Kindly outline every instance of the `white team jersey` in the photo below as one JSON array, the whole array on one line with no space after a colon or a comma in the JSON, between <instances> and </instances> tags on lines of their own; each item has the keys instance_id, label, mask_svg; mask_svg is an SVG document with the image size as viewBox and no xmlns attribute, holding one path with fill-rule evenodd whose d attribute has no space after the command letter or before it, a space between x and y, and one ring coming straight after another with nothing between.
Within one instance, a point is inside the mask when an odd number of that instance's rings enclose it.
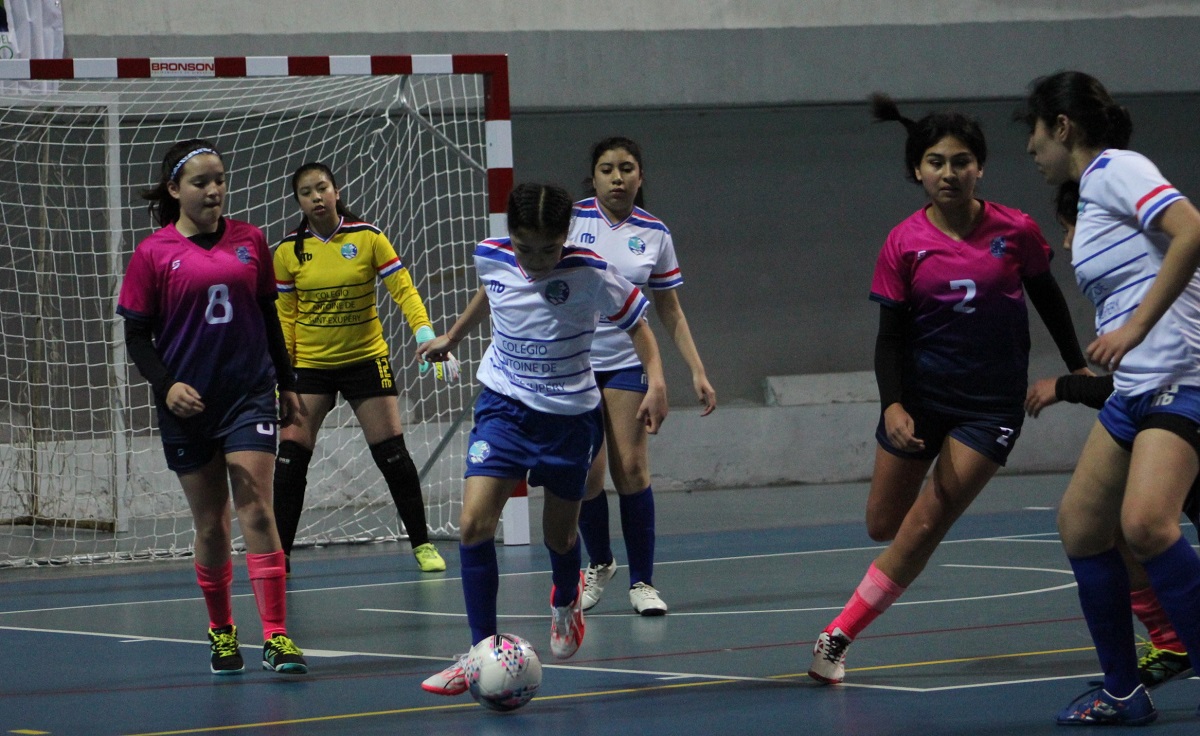
<instances>
[{"instance_id":1,"label":"white team jersey","mask_svg":"<svg viewBox=\"0 0 1200 736\"><path fill-rule=\"evenodd\" d=\"M1163 177L1155 165L1139 153L1110 148L1095 159L1081 177L1079 213L1072 248L1072 263L1081 292L1096 305L1096 333L1101 336L1122 326L1141 303L1159 271L1170 238L1157 227L1156 218L1174 201L1184 197ZM1200 385L1200 278L1194 275L1189 285L1141 343L1124 357L1115 376L1115 390L1121 395L1134 396L1171 384Z\"/></svg>"},{"instance_id":2,"label":"white team jersey","mask_svg":"<svg viewBox=\"0 0 1200 736\"><path fill-rule=\"evenodd\" d=\"M660 290L678 288L683 282L669 229L659 220L641 208L635 207L629 217L619 222L611 222L593 197L575 203L569 241L594 251L616 268L619 273L641 289ZM630 338L619 326L602 317L597 329L592 351L592 366L597 372L640 366Z\"/></svg>"},{"instance_id":3,"label":"white team jersey","mask_svg":"<svg viewBox=\"0 0 1200 736\"><path fill-rule=\"evenodd\" d=\"M590 250L568 246L552 272L532 281L518 264L508 237L480 242L475 251L475 265L491 309L492 340L483 357L476 378L493 391L517 400L533 409L553 414L576 415L595 408L601 399L589 358L599 316L604 315L621 330L631 330L643 316L649 304L642 292Z\"/></svg>"}]
</instances>

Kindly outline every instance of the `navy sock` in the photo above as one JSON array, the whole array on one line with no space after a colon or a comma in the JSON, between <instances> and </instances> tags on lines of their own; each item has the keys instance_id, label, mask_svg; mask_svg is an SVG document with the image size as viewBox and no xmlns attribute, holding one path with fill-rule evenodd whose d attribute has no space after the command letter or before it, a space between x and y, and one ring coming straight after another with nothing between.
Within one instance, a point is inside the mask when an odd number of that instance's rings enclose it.
<instances>
[{"instance_id":1,"label":"navy sock","mask_svg":"<svg viewBox=\"0 0 1200 736\"><path fill-rule=\"evenodd\" d=\"M1187 649L1193 668L1200 672L1200 559L1185 538L1181 536L1176 543L1160 554L1144 562L1143 566L1146 571L1156 595L1181 641Z\"/></svg>"},{"instance_id":2,"label":"navy sock","mask_svg":"<svg viewBox=\"0 0 1200 736\"><path fill-rule=\"evenodd\" d=\"M596 498L584 501L580 507L579 526L580 534L587 549L591 564L604 565L613 561L609 528L609 510L606 492L602 490Z\"/></svg>"},{"instance_id":3,"label":"navy sock","mask_svg":"<svg viewBox=\"0 0 1200 736\"><path fill-rule=\"evenodd\" d=\"M627 554L631 587L641 581L652 586L655 543L655 505L651 486L648 486L639 493L619 496L621 523Z\"/></svg>"},{"instance_id":4,"label":"navy sock","mask_svg":"<svg viewBox=\"0 0 1200 736\"><path fill-rule=\"evenodd\" d=\"M460 564L465 605L467 610L468 623L471 629L472 645L488 637L498 633L497 620L497 599L499 584L498 564L494 538L467 547L460 544Z\"/></svg>"},{"instance_id":5,"label":"navy sock","mask_svg":"<svg viewBox=\"0 0 1200 736\"><path fill-rule=\"evenodd\" d=\"M561 607L572 604L576 597L580 584L581 548L577 538L571 550L564 554L557 553L547 545L550 556L554 588L552 598L552 606Z\"/></svg>"},{"instance_id":6,"label":"navy sock","mask_svg":"<svg viewBox=\"0 0 1200 736\"><path fill-rule=\"evenodd\" d=\"M1128 574L1119 552L1115 548L1094 556L1069 559L1077 581L1081 608L1091 634L1104 675L1104 688L1112 695L1119 698L1127 697L1140 683L1135 646Z\"/></svg>"}]
</instances>

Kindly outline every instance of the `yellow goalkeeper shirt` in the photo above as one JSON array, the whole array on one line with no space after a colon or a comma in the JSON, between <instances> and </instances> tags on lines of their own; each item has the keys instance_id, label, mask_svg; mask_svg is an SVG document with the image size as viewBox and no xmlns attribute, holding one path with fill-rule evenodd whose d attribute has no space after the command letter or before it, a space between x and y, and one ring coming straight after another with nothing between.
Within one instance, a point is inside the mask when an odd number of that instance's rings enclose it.
<instances>
[{"instance_id":1,"label":"yellow goalkeeper shirt","mask_svg":"<svg viewBox=\"0 0 1200 736\"><path fill-rule=\"evenodd\" d=\"M390 355L377 310L376 279L381 279L403 312L413 333L423 326L431 326L426 310L410 276L387 237L372 224L343 220L327 240L308 230L298 259L294 230L275 247L274 269L278 292L277 308L290 355L296 368L335 368Z\"/></svg>"}]
</instances>

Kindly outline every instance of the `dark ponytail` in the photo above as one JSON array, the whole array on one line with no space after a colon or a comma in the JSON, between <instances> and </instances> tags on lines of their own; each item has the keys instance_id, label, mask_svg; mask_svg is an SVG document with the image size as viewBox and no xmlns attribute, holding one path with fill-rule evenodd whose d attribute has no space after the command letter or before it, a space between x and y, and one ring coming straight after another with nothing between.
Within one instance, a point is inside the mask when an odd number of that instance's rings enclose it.
<instances>
[{"instance_id":1,"label":"dark ponytail","mask_svg":"<svg viewBox=\"0 0 1200 736\"><path fill-rule=\"evenodd\" d=\"M905 128L907 133L904 159L906 180L919 184L916 172L926 151L948 135L962 142L975 157L981 169L987 160L987 143L981 126L977 120L961 113L947 111L931 113L916 121L902 115L897 105L889 95L876 92L869 97L873 117L878 122L900 122Z\"/></svg>"},{"instance_id":2,"label":"dark ponytail","mask_svg":"<svg viewBox=\"0 0 1200 736\"><path fill-rule=\"evenodd\" d=\"M1133 131L1132 119L1128 109L1116 102L1099 80L1085 73L1076 71L1064 71L1033 80L1023 108L1014 113L1015 119L1026 123L1031 133L1040 119L1048 130L1053 128L1059 115L1067 117L1082 134L1081 144L1094 148L1128 148Z\"/></svg>"}]
</instances>

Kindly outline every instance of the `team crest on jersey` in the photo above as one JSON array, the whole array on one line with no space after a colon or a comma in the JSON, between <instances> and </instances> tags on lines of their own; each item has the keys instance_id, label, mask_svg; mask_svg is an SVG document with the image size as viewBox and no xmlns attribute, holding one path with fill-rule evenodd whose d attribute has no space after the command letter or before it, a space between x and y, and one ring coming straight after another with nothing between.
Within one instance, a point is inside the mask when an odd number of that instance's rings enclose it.
<instances>
[{"instance_id":1,"label":"team crest on jersey","mask_svg":"<svg viewBox=\"0 0 1200 736\"><path fill-rule=\"evenodd\" d=\"M993 257L1001 258L1006 254L1007 242L1003 236L992 239L990 246L990 252Z\"/></svg>"},{"instance_id":2,"label":"team crest on jersey","mask_svg":"<svg viewBox=\"0 0 1200 736\"><path fill-rule=\"evenodd\" d=\"M341 249L341 256L347 260L353 260L358 254L358 249L353 243L345 243Z\"/></svg>"},{"instance_id":3,"label":"team crest on jersey","mask_svg":"<svg viewBox=\"0 0 1200 736\"><path fill-rule=\"evenodd\" d=\"M570 293L570 287L566 282L559 280L555 280L548 283L544 292L546 300L550 303L556 306L564 304L569 299Z\"/></svg>"},{"instance_id":4,"label":"team crest on jersey","mask_svg":"<svg viewBox=\"0 0 1200 736\"><path fill-rule=\"evenodd\" d=\"M636 236L631 236L627 242L627 246L632 253L636 255L641 255L645 253L646 249L646 244L644 240Z\"/></svg>"},{"instance_id":5,"label":"team crest on jersey","mask_svg":"<svg viewBox=\"0 0 1200 736\"><path fill-rule=\"evenodd\" d=\"M490 454L490 446L486 441L478 440L471 445L468 451L468 461L474 464L482 463Z\"/></svg>"},{"instance_id":6,"label":"team crest on jersey","mask_svg":"<svg viewBox=\"0 0 1200 736\"><path fill-rule=\"evenodd\" d=\"M246 264L251 263L251 255L248 247L244 246L239 246L236 250L236 256L241 263Z\"/></svg>"}]
</instances>

